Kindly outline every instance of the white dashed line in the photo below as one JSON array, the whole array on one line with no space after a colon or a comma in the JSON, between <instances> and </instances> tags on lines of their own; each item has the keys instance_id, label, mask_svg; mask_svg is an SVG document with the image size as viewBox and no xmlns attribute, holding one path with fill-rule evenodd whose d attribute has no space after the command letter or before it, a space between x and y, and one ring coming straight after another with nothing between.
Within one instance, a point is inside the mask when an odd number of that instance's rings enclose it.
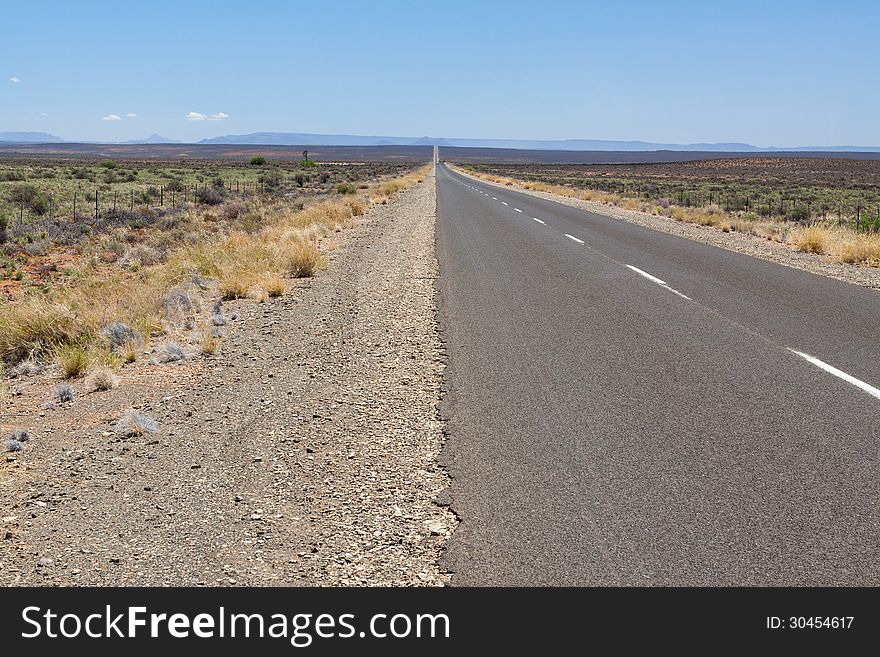
<instances>
[{"instance_id":1,"label":"white dashed line","mask_svg":"<svg viewBox=\"0 0 880 657\"><path fill-rule=\"evenodd\" d=\"M508 205L508 203L503 201L501 203L506 206Z\"/></svg>"},{"instance_id":2,"label":"white dashed line","mask_svg":"<svg viewBox=\"0 0 880 657\"><path fill-rule=\"evenodd\" d=\"M496 196L495 198L493 195L492 199L494 200L498 200Z\"/></svg>"},{"instance_id":3,"label":"white dashed line","mask_svg":"<svg viewBox=\"0 0 880 657\"><path fill-rule=\"evenodd\" d=\"M577 238L569 234L565 234L565 236L577 243L582 244L584 244L584 241Z\"/></svg>"},{"instance_id":4,"label":"white dashed line","mask_svg":"<svg viewBox=\"0 0 880 657\"><path fill-rule=\"evenodd\" d=\"M536 217L531 218L536 222L537 222L543 225L546 225L545 222L540 219Z\"/></svg>"},{"instance_id":5,"label":"white dashed line","mask_svg":"<svg viewBox=\"0 0 880 657\"><path fill-rule=\"evenodd\" d=\"M685 299L691 300L689 297L671 287L664 281L634 266L627 264L625 266L635 272L649 280Z\"/></svg>"},{"instance_id":6,"label":"white dashed line","mask_svg":"<svg viewBox=\"0 0 880 657\"><path fill-rule=\"evenodd\" d=\"M880 390L830 365L808 354L789 348L789 350L816 366L833 375L859 388L875 398L880 399Z\"/></svg>"},{"instance_id":7,"label":"white dashed line","mask_svg":"<svg viewBox=\"0 0 880 657\"><path fill-rule=\"evenodd\" d=\"M522 213L522 210L518 208L514 208L515 211L519 213Z\"/></svg>"}]
</instances>

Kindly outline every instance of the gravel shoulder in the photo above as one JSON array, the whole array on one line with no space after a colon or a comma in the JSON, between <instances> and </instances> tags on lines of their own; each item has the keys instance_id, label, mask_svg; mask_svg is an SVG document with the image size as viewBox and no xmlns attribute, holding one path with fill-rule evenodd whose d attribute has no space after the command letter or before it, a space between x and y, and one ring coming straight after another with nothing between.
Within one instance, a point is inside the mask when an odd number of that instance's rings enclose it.
<instances>
[{"instance_id":1,"label":"gravel shoulder","mask_svg":"<svg viewBox=\"0 0 880 657\"><path fill-rule=\"evenodd\" d=\"M861 286L880 290L880 269L860 266L832 261L826 256L800 252L784 244L764 239L754 235L733 232L727 233L712 227L680 222L669 218L607 205L592 201L586 201L545 192L525 189L518 186L514 190L519 192L631 223L638 224L654 230L701 242L732 251L774 262L781 265L840 280ZM485 184L503 188L508 188L503 185L474 177L460 168L456 167L457 172Z\"/></svg>"},{"instance_id":2,"label":"gravel shoulder","mask_svg":"<svg viewBox=\"0 0 880 657\"><path fill-rule=\"evenodd\" d=\"M291 283L285 296L260 304L246 299L225 305L234 314L218 356L132 370L116 391L84 395L54 411L37 411L50 383L37 381L16 393L0 426L29 428L33 436L26 448L0 464L0 585L445 585L449 577L438 565L439 553L457 521L449 509L434 502L449 482L437 459L443 443L443 424L438 413L443 363L435 315L436 259L434 253L435 184L433 175L368 213L360 225L325 241L330 265L315 278ZM117 418L131 406L160 421L159 433L122 439L112 431Z\"/></svg>"}]
</instances>

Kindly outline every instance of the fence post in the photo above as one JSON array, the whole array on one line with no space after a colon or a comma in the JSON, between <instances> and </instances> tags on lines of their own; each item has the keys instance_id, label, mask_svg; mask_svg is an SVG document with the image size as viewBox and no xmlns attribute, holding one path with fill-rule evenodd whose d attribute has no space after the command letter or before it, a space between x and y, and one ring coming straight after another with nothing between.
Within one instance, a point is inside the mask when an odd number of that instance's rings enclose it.
<instances>
[{"instance_id":1,"label":"fence post","mask_svg":"<svg viewBox=\"0 0 880 657\"><path fill-rule=\"evenodd\" d=\"M73 220L75 223L76 219L76 208L77 192L75 189L73 197Z\"/></svg>"},{"instance_id":2,"label":"fence post","mask_svg":"<svg viewBox=\"0 0 880 657\"><path fill-rule=\"evenodd\" d=\"M99 217L98 201L99 195L98 197L99 192L96 188L95 195L95 220L97 221Z\"/></svg>"}]
</instances>

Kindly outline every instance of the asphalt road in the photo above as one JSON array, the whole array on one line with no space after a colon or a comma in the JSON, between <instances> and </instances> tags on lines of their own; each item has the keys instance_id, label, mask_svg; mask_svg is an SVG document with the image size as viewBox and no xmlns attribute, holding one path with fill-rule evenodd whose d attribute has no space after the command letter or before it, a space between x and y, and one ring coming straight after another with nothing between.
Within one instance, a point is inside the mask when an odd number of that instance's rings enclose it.
<instances>
[{"instance_id":1,"label":"asphalt road","mask_svg":"<svg viewBox=\"0 0 880 657\"><path fill-rule=\"evenodd\" d=\"M444 406L450 434L443 456L453 478L451 500L462 521L449 544L444 559L458 585L880 585L880 390L880 293L465 178L437 166L437 253L440 265L440 316L449 358Z\"/></svg>"}]
</instances>

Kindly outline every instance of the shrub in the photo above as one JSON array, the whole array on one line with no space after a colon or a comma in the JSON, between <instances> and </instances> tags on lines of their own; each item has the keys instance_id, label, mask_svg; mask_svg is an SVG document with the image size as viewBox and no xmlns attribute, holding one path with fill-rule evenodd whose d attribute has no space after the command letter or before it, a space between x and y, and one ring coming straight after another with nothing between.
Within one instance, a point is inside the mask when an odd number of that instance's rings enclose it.
<instances>
[{"instance_id":1,"label":"shrub","mask_svg":"<svg viewBox=\"0 0 880 657\"><path fill-rule=\"evenodd\" d=\"M227 221L236 219L246 211L247 207L244 203L237 201L225 202L219 209L218 215Z\"/></svg>"},{"instance_id":2,"label":"shrub","mask_svg":"<svg viewBox=\"0 0 880 657\"><path fill-rule=\"evenodd\" d=\"M23 429L15 429L12 433L10 438L19 442L24 443L30 441L30 434L27 430Z\"/></svg>"},{"instance_id":3,"label":"shrub","mask_svg":"<svg viewBox=\"0 0 880 657\"><path fill-rule=\"evenodd\" d=\"M99 335L106 343L107 348L112 352L116 353L120 353L127 345L132 344L138 345L138 349L143 343L143 337L139 332L122 322L116 321L106 325L99 330Z\"/></svg>"},{"instance_id":4,"label":"shrub","mask_svg":"<svg viewBox=\"0 0 880 657\"><path fill-rule=\"evenodd\" d=\"M807 223L810 219L810 213L808 208L802 205L793 208L786 213L786 220L791 222L800 223Z\"/></svg>"},{"instance_id":5,"label":"shrub","mask_svg":"<svg viewBox=\"0 0 880 657\"><path fill-rule=\"evenodd\" d=\"M23 450L23 445L20 441L16 440L10 438L4 441L4 447L7 451L12 452L17 452Z\"/></svg>"},{"instance_id":6,"label":"shrub","mask_svg":"<svg viewBox=\"0 0 880 657\"><path fill-rule=\"evenodd\" d=\"M55 389L54 394L59 403L68 403L73 401L75 397L75 391L73 387L67 384L60 384Z\"/></svg>"},{"instance_id":7,"label":"shrub","mask_svg":"<svg viewBox=\"0 0 880 657\"><path fill-rule=\"evenodd\" d=\"M101 162L101 166L106 169L111 170L118 168L118 163L112 160L106 160Z\"/></svg>"},{"instance_id":8,"label":"shrub","mask_svg":"<svg viewBox=\"0 0 880 657\"><path fill-rule=\"evenodd\" d=\"M197 190L195 196L196 200L200 203L207 205L218 205L222 203L224 199L224 196L221 189L214 187L206 187Z\"/></svg>"},{"instance_id":9,"label":"shrub","mask_svg":"<svg viewBox=\"0 0 880 657\"><path fill-rule=\"evenodd\" d=\"M250 166L262 166L266 164L266 159L262 156L253 156L249 161Z\"/></svg>"},{"instance_id":10,"label":"shrub","mask_svg":"<svg viewBox=\"0 0 880 657\"><path fill-rule=\"evenodd\" d=\"M127 412L122 416L114 427L114 431L118 434L127 437L136 437L141 436L147 433L155 433L159 431L159 424L153 419L132 409Z\"/></svg>"},{"instance_id":11,"label":"shrub","mask_svg":"<svg viewBox=\"0 0 880 657\"><path fill-rule=\"evenodd\" d=\"M181 361L186 359L186 353L183 347L175 343L167 343L158 354L158 361L164 363Z\"/></svg>"},{"instance_id":12,"label":"shrub","mask_svg":"<svg viewBox=\"0 0 880 657\"><path fill-rule=\"evenodd\" d=\"M78 345L66 345L59 348L56 353L56 361L61 369L61 374L64 379L69 379L81 376L88 368L90 364L90 359L88 354L82 346Z\"/></svg>"},{"instance_id":13,"label":"shrub","mask_svg":"<svg viewBox=\"0 0 880 657\"><path fill-rule=\"evenodd\" d=\"M348 183L341 183L335 186L336 192L340 194L354 194L358 191L354 184Z\"/></svg>"},{"instance_id":14,"label":"shrub","mask_svg":"<svg viewBox=\"0 0 880 657\"><path fill-rule=\"evenodd\" d=\"M119 386L119 379L110 367L101 367L91 372L87 378L86 384L93 389L99 391L108 391L114 389Z\"/></svg>"}]
</instances>

